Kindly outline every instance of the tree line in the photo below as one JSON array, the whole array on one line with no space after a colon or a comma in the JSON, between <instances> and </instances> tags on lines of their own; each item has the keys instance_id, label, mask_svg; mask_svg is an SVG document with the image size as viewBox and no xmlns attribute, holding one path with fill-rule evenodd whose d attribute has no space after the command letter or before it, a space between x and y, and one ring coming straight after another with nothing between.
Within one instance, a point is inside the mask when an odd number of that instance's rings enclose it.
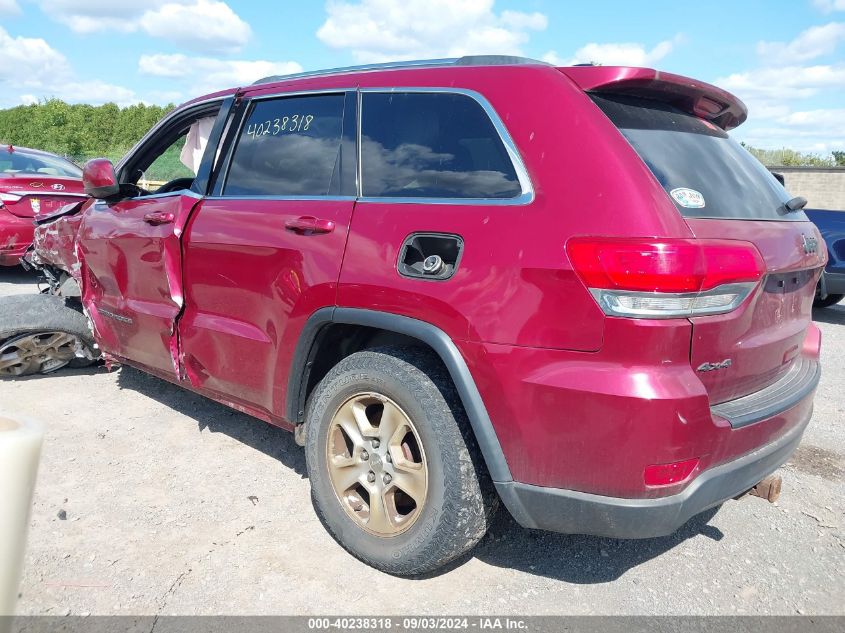
<instances>
[{"instance_id":1,"label":"tree line","mask_svg":"<svg viewBox=\"0 0 845 633\"><path fill-rule=\"evenodd\" d=\"M827 167L845 167L845 151L832 151L829 155L807 152L801 152L787 148L769 150L756 148L745 143L741 143L746 149L767 167L788 166Z\"/></svg>"},{"instance_id":2,"label":"tree line","mask_svg":"<svg viewBox=\"0 0 845 633\"><path fill-rule=\"evenodd\" d=\"M175 107L171 104L166 106L138 104L122 108L111 102L98 106L84 104L70 104L58 99L50 99L43 102L0 110L0 143L40 149L67 157L79 163L93 157L106 157L114 161L120 158L160 119Z\"/></svg>"},{"instance_id":3,"label":"tree line","mask_svg":"<svg viewBox=\"0 0 845 633\"><path fill-rule=\"evenodd\" d=\"M159 120L174 107L173 103L165 106L139 104L121 108L112 102L97 106L85 104L70 104L58 99L50 99L43 102L0 110L0 144L11 144L44 150L67 157L79 163L93 157L106 157L116 162ZM786 148L775 150L760 149L744 144L742 145L767 166L784 166L845 167L845 151L834 151L827 155L798 151Z\"/></svg>"}]
</instances>

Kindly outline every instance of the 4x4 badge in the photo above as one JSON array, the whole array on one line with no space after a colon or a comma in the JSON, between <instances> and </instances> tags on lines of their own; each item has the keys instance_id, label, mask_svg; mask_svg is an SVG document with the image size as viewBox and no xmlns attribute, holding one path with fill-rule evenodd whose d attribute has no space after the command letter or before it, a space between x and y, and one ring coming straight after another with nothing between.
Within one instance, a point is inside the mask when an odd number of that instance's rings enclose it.
<instances>
[{"instance_id":1,"label":"4x4 badge","mask_svg":"<svg viewBox=\"0 0 845 633\"><path fill-rule=\"evenodd\" d=\"M803 249L805 254L812 254L817 252L818 248L818 240L814 237L809 237L803 234L802 235Z\"/></svg>"},{"instance_id":2,"label":"4x4 badge","mask_svg":"<svg viewBox=\"0 0 845 633\"><path fill-rule=\"evenodd\" d=\"M726 359L720 362L711 363L707 362L701 364L697 369L697 371L702 372L706 372L728 368L732 366L732 359Z\"/></svg>"}]
</instances>

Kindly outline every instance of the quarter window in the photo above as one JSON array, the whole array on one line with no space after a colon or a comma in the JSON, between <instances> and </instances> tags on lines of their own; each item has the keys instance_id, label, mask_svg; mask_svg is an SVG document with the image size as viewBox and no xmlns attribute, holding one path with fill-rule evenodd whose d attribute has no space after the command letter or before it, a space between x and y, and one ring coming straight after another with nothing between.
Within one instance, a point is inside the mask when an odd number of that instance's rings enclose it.
<instances>
[{"instance_id":1,"label":"quarter window","mask_svg":"<svg viewBox=\"0 0 845 633\"><path fill-rule=\"evenodd\" d=\"M283 98L255 101L240 130L223 190L223 195L234 196L268 195L273 196L323 196L339 194L341 144L344 109L344 96L331 94Z\"/></svg>"},{"instance_id":2,"label":"quarter window","mask_svg":"<svg viewBox=\"0 0 845 633\"><path fill-rule=\"evenodd\" d=\"M513 164L499 135L488 115L476 100L466 95L454 93L364 93L362 97L362 194L366 197L399 197L507 199L518 196L522 191Z\"/></svg>"}]
</instances>

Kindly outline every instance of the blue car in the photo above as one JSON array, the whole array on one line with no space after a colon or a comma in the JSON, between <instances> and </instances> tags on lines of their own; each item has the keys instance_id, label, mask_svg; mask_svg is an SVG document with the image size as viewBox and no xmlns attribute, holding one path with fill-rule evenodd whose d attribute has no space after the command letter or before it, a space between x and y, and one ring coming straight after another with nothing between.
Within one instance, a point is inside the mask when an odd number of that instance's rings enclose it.
<instances>
[{"instance_id":1,"label":"blue car","mask_svg":"<svg viewBox=\"0 0 845 633\"><path fill-rule=\"evenodd\" d=\"M845 296L845 210L808 209L803 207L804 212L819 230L827 245L829 257L828 263L818 285L813 305L817 308L824 308L832 306L840 302ZM783 185L785 184L784 176L780 173L770 170L773 176ZM795 198L805 205L807 201L802 198Z\"/></svg>"},{"instance_id":2,"label":"blue car","mask_svg":"<svg viewBox=\"0 0 845 633\"><path fill-rule=\"evenodd\" d=\"M814 304L815 307L828 307L838 303L845 297L845 211L813 209L804 209L805 213L808 217L818 228L827 244L829 255L829 261L820 280Z\"/></svg>"}]
</instances>

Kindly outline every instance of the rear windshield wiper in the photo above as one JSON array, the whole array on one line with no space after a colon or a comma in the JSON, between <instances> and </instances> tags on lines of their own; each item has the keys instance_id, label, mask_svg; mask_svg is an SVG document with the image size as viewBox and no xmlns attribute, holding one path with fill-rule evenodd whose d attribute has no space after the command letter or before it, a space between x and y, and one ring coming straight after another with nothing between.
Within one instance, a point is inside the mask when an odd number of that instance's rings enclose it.
<instances>
[{"instance_id":1,"label":"rear windshield wiper","mask_svg":"<svg viewBox=\"0 0 845 633\"><path fill-rule=\"evenodd\" d=\"M787 201L784 205L788 213L798 211L804 208L808 203L807 199L801 196L797 196Z\"/></svg>"}]
</instances>

